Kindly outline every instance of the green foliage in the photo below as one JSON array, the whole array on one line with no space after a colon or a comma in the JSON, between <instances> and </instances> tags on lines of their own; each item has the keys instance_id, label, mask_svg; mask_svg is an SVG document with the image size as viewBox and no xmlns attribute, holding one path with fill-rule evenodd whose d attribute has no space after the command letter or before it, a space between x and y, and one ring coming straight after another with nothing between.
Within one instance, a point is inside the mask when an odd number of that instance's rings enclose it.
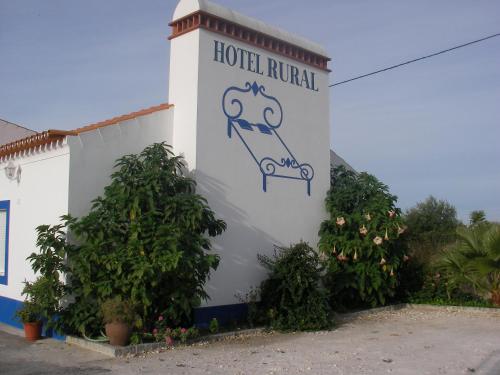
<instances>
[{"instance_id":1,"label":"green foliage","mask_svg":"<svg viewBox=\"0 0 500 375\"><path fill-rule=\"evenodd\" d=\"M174 340L178 340L182 343L186 343L187 341L198 337L199 333L198 329L194 327L186 328L181 327L171 328L168 323L168 319L160 315L156 321L152 333L153 336L156 341L165 341L169 344L173 344Z\"/></svg>"},{"instance_id":2,"label":"green foliage","mask_svg":"<svg viewBox=\"0 0 500 375\"><path fill-rule=\"evenodd\" d=\"M236 294L235 296L239 301L247 306L247 322L250 327L253 327L257 324L263 324L267 321L261 316L261 310L259 301L260 295L260 289L251 287L249 291L243 295L241 294Z\"/></svg>"},{"instance_id":3,"label":"green foliage","mask_svg":"<svg viewBox=\"0 0 500 375\"><path fill-rule=\"evenodd\" d=\"M500 292L500 226L491 224L484 225L476 225L469 228L459 228L457 231L458 241L456 245L443 252L437 266L441 273L446 279L450 289L462 289L467 288L472 289L474 293L486 299L491 298L492 294Z\"/></svg>"},{"instance_id":4,"label":"green foliage","mask_svg":"<svg viewBox=\"0 0 500 375\"><path fill-rule=\"evenodd\" d=\"M23 323L33 323L41 320L42 317L40 311L40 307L35 303L29 301L25 301L20 309L16 310L15 317Z\"/></svg>"},{"instance_id":5,"label":"green foliage","mask_svg":"<svg viewBox=\"0 0 500 375\"><path fill-rule=\"evenodd\" d=\"M214 318L210 321L209 326L209 331L213 334L215 334L219 332L219 324L217 319L215 318Z\"/></svg>"},{"instance_id":6,"label":"green foliage","mask_svg":"<svg viewBox=\"0 0 500 375\"><path fill-rule=\"evenodd\" d=\"M102 317L105 324L110 323L123 323L128 325L133 326L137 319L137 315L134 307L131 302L127 300L123 300L119 297L114 297L103 302L101 306Z\"/></svg>"},{"instance_id":7,"label":"green foliage","mask_svg":"<svg viewBox=\"0 0 500 375\"><path fill-rule=\"evenodd\" d=\"M492 307L493 305L489 302L470 292L470 287L468 291L459 289L448 283L447 279L435 270L434 272L428 272L425 277L424 283L421 289L412 294L407 300L408 302L418 304L444 305L457 306L486 307Z\"/></svg>"},{"instance_id":8,"label":"green foliage","mask_svg":"<svg viewBox=\"0 0 500 375\"><path fill-rule=\"evenodd\" d=\"M195 182L184 174L182 158L173 154L166 144L153 144L137 155L127 155L117 161L110 185L105 188L104 195L94 200L92 209L88 215L79 219L66 218L72 235L76 236L79 246L68 248L69 283L74 301L65 310L62 319L68 332L79 332L96 333L100 331L99 306L105 301L115 296L119 296L137 306L140 318L138 324L148 325L160 312L165 314L173 325L190 321L192 309L209 296L204 292L204 285L211 271L217 268L219 261L218 255L208 253L211 247L209 238L221 234L226 228L224 221L217 219L204 198L195 193Z\"/></svg>"},{"instance_id":9,"label":"green foliage","mask_svg":"<svg viewBox=\"0 0 500 375\"><path fill-rule=\"evenodd\" d=\"M53 226L43 225L36 227L37 235L37 240L36 245L40 251L33 253L26 259L30 261L33 271L42 274L33 282L25 282L23 293L31 303L31 305L36 305L40 315L47 320L47 326L50 327L57 325L57 315L61 310L60 306L61 300L65 294L66 289L61 277L67 269L65 265L65 255L69 245L66 244L66 236L63 224Z\"/></svg>"},{"instance_id":10,"label":"green foliage","mask_svg":"<svg viewBox=\"0 0 500 375\"><path fill-rule=\"evenodd\" d=\"M331 188L327 195L326 208L330 217L321 224L319 246L327 265L325 284L329 290L331 303L336 307L355 307L369 305L374 306L386 303L387 299L394 295L399 269L407 258L405 254L407 249L405 240L400 237L406 231L400 216L400 209L395 206L397 198L389 193L388 187L368 173L355 173L342 167L332 169Z\"/></svg>"},{"instance_id":11,"label":"green foliage","mask_svg":"<svg viewBox=\"0 0 500 375\"><path fill-rule=\"evenodd\" d=\"M405 213L405 221L408 226L408 237L410 250L410 254L419 260L423 265L429 265L437 254L445 247L456 240L456 229L459 224L455 207L444 200L438 200L431 195L424 201L419 203Z\"/></svg>"},{"instance_id":12,"label":"green foliage","mask_svg":"<svg viewBox=\"0 0 500 375\"><path fill-rule=\"evenodd\" d=\"M485 212L482 210L475 210L470 213L470 224L471 226L478 225L486 224L487 223L486 216Z\"/></svg>"},{"instance_id":13,"label":"green foliage","mask_svg":"<svg viewBox=\"0 0 500 375\"><path fill-rule=\"evenodd\" d=\"M40 276L33 282L26 282L22 292L26 297L29 304L35 307L39 315L47 320L47 327L54 327L57 321L57 315L60 310L60 300L63 293L63 286L61 282L54 285L54 280L48 276Z\"/></svg>"},{"instance_id":14,"label":"green foliage","mask_svg":"<svg viewBox=\"0 0 500 375\"><path fill-rule=\"evenodd\" d=\"M422 263L418 259L410 258L405 263L404 261L398 273L398 283L395 294L391 301L398 302L407 302L412 296L421 291L424 286L426 272Z\"/></svg>"},{"instance_id":15,"label":"green foliage","mask_svg":"<svg viewBox=\"0 0 500 375\"><path fill-rule=\"evenodd\" d=\"M440 306L456 306L475 307L479 307L496 308L498 307L489 302L478 298L473 296L468 296L460 298L441 298L425 299L421 299L416 297L412 298L409 302L415 304L424 304Z\"/></svg>"},{"instance_id":16,"label":"green foliage","mask_svg":"<svg viewBox=\"0 0 500 375\"><path fill-rule=\"evenodd\" d=\"M262 310L267 316L272 327L281 330L315 330L329 328L331 323L325 290L320 287L321 267L318 255L312 248L305 243L301 242L288 248L275 247L274 257L259 255L258 258L261 264L269 270L269 278L261 284L261 304Z\"/></svg>"}]
</instances>

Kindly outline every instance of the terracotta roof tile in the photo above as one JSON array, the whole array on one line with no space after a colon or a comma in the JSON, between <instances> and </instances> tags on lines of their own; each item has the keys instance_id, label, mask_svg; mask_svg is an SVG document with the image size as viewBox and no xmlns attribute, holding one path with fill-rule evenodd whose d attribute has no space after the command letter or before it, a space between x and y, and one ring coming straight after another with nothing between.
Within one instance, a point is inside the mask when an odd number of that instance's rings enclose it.
<instances>
[{"instance_id":1,"label":"terracotta roof tile","mask_svg":"<svg viewBox=\"0 0 500 375\"><path fill-rule=\"evenodd\" d=\"M38 133L16 141L0 146L0 159L9 155L43 145L62 140L68 135L76 135L76 133L69 131L50 130Z\"/></svg>"},{"instance_id":2,"label":"terracotta roof tile","mask_svg":"<svg viewBox=\"0 0 500 375\"><path fill-rule=\"evenodd\" d=\"M111 119L88 125L87 126L75 129L74 131L78 134L111 125L117 124L117 123L133 119L142 116L150 114L158 111L171 108L174 105L166 103L164 103L157 106L152 107L128 114L115 117Z\"/></svg>"},{"instance_id":3,"label":"terracotta roof tile","mask_svg":"<svg viewBox=\"0 0 500 375\"><path fill-rule=\"evenodd\" d=\"M7 156L34 148L38 146L45 145L55 142L64 140L68 136L75 136L79 134L122 122L146 115L162 110L171 108L173 105L166 103L155 106L125 115L115 117L111 119L96 123L70 131L58 130L49 130L0 146L0 160Z\"/></svg>"}]
</instances>

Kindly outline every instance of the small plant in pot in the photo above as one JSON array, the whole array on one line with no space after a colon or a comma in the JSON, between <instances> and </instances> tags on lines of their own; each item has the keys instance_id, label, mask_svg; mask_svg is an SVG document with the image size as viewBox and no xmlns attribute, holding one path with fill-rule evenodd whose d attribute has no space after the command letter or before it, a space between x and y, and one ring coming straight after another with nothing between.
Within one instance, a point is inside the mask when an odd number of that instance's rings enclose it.
<instances>
[{"instance_id":1,"label":"small plant in pot","mask_svg":"<svg viewBox=\"0 0 500 375\"><path fill-rule=\"evenodd\" d=\"M25 334L25 338L29 341L35 341L40 339L42 330L42 324L39 306L35 303L30 301L25 301L20 309L16 311L16 317L23 323Z\"/></svg>"},{"instance_id":2,"label":"small plant in pot","mask_svg":"<svg viewBox=\"0 0 500 375\"><path fill-rule=\"evenodd\" d=\"M116 298L106 300L101 306L101 310L105 327L105 331L111 345L118 346L123 346L127 345L131 337L133 325L136 321L136 313L133 305L127 300L123 300L119 297L114 297Z\"/></svg>"}]
</instances>

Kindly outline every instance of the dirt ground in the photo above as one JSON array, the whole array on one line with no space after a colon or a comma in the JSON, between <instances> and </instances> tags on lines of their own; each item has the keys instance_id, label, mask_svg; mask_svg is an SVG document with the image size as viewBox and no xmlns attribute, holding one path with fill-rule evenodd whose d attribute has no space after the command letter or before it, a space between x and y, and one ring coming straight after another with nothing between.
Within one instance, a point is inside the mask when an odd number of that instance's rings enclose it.
<instances>
[{"instance_id":1,"label":"dirt ground","mask_svg":"<svg viewBox=\"0 0 500 375\"><path fill-rule=\"evenodd\" d=\"M401 374L477 374L500 375L500 314L471 311L459 311L447 309L406 308L401 310L376 312L341 318L334 330L326 332L285 334L261 334L229 339L215 343L176 348L162 352L131 358L112 359L96 353L51 340L42 340L33 344L27 343L23 338L0 331L0 374L203 374Z\"/></svg>"}]
</instances>

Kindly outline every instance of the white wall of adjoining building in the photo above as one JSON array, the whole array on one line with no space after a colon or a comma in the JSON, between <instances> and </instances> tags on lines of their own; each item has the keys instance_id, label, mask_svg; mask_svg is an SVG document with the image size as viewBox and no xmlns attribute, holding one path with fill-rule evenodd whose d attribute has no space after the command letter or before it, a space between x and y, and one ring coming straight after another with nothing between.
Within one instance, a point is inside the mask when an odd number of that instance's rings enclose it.
<instances>
[{"instance_id":1,"label":"white wall of adjoining building","mask_svg":"<svg viewBox=\"0 0 500 375\"><path fill-rule=\"evenodd\" d=\"M121 123L82 133L78 136L68 136L66 142L57 146L49 146L41 150L31 151L24 156L14 158L0 164L0 201L10 201L8 276L8 285L0 285L0 296L20 301L24 299L21 294L24 280L33 281L35 277L30 264L26 259L32 253L38 251L36 244L36 227L43 224L54 225L60 222L60 217L69 213L76 217L86 214L90 209L92 200L102 194L105 186L109 184L115 160L124 155L139 153L146 147L156 142L166 142L170 144L172 140L173 116L173 108L135 118ZM20 180L9 180L3 170L9 161L22 170Z\"/></svg>"},{"instance_id":2,"label":"white wall of adjoining building","mask_svg":"<svg viewBox=\"0 0 500 375\"><path fill-rule=\"evenodd\" d=\"M140 153L146 147L154 143L165 142L171 146L172 141L173 119L174 108L170 108L139 117L113 125L82 133L78 136L67 137L71 153L69 183L69 213L73 216L77 217L87 214L91 207L92 200L103 194L105 188L111 181L110 176L114 170L115 161L124 155Z\"/></svg>"},{"instance_id":3,"label":"white wall of adjoining building","mask_svg":"<svg viewBox=\"0 0 500 375\"><path fill-rule=\"evenodd\" d=\"M9 122L4 120L0 119L0 146L32 135L36 134L36 132L32 130L23 127Z\"/></svg>"},{"instance_id":4,"label":"white wall of adjoining building","mask_svg":"<svg viewBox=\"0 0 500 375\"><path fill-rule=\"evenodd\" d=\"M184 137L190 142L189 147L196 144L196 162L194 170L198 186L198 192L207 198L210 206L228 225L227 232L213 240L214 249L221 257L220 265L207 284L207 291L211 298L205 306L213 306L240 303L237 294L244 295L252 287L258 286L267 273L257 262L257 253L272 254L274 245L289 245L303 240L316 247L319 227L326 214L324 207L324 199L329 188L329 136L328 73L323 71L205 30L200 29L174 39L175 51L192 48L191 59L195 58L199 47L198 70L193 66L184 72L183 82L189 82L181 88L171 86L170 91L182 90L182 94L175 97L176 112L174 134L174 139L179 139L178 133L196 126L195 137ZM311 186L311 196L307 195L306 181L267 177L267 193L262 190L262 175L257 164L239 138L234 133L230 139L227 132L228 122L222 108L222 98L226 89L232 86L245 87L246 82L264 86L267 94L276 97L282 105L283 121L277 131L298 162L312 164L315 173ZM262 69L268 57L314 72L318 91L308 89L267 77L266 73L260 74L239 68L239 62L232 67L214 60L214 40L260 54ZM250 145L259 158L270 155L277 159L286 156L286 149L268 135L259 136L256 130L249 134ZM262 117L263 103L249 99L247 121L264 123ZM186 56L172 53L171 66L177 66ZM191 112L186 118L177 109L189 107L197 115L194 120ZM197 97L197 107L193 108L191 99ZM176 144L176 148L182 153L183 148ZM193 92L193 82L198 82Z\"/></svg>"},{"instance_id":5,"label":"white wall of adjoining building","mask_svg":"<svg viewBox=\"0 0 500 375\"><path fill-rule=\"evenodd\" d=\"M10 200L10 214L8 272L8 285L0 285L0 296L16 300L23 300L21 293L24 286L23 281L33 281L35 277L30 264L26 259L31 253L38 251L36 247L36 227L43 224L56 224L60 222L60 216L68 213L68 200L69 166L70 161L68 144L53 146L42 151L32 151L27 156L17 157L10 160L16 167L20 165L22 172L19 180L9 180L4 173L4 168L8 162L0 163L0 200Z\"/></svg>"}]
</instances>

